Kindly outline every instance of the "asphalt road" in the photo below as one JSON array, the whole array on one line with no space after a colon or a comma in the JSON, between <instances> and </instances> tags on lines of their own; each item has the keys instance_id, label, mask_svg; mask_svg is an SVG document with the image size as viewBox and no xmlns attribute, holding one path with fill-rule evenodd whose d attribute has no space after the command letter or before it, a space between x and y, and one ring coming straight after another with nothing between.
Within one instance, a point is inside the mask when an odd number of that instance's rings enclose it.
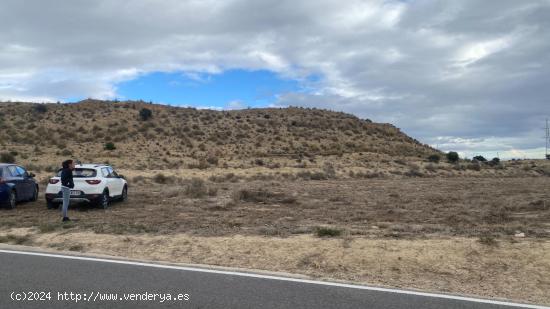
<instances>
[{"instance_id":1,"label":"asphalt road","mask_svg":"<svg viewBox=\"0 0 550 309\"><path fill-rule=\"evenodd\" d=\"M449 296L444 296L395 290L382 290L371 287L324 283L296 279L194 268L140 263L116 260L61 256L39 253L14 252L9 250L0 250L0 308L240 308L426 308L481 308L485 309L502 308L525 308L525 305L502 303ZM118 300L103 300L108 294L111 298L116 296ZM527 308L545 308L534 306L527 306Z\"/></svg>"}]
</instances>

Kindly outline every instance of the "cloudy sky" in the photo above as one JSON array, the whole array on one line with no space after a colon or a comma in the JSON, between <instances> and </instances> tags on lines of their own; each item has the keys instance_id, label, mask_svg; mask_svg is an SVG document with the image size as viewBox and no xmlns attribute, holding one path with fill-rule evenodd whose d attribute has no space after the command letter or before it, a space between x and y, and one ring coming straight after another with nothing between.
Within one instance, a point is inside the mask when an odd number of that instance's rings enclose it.
<instances>
[{"instance_id":1,"label":"cloudy sky","mask_svg":"<svg viewBox=\"0 0 550 309\"><path fill-rule=\"evenodd\" d=\"M504 0L410 1L240 0L163 0L30 1L2 0L0 4L0 100L49 101L72 101L89 97L107 99L142 99L165 103L217 108L241 108L249 106L308 106L348 112L379 122L390 122L415 138L444 150L456 150L470 157L474 154L507 157L542 157L544 152L544 121L550 114L550 1Z\"/></svg>"}]
</instances>

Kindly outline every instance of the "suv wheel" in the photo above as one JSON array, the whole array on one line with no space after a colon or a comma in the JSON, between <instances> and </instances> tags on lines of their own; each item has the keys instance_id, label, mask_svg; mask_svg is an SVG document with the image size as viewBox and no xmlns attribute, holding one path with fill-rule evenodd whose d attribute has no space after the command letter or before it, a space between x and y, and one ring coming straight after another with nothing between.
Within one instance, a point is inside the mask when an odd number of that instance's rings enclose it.
<instances>
[{"instance_id":1,"label":"suv wheel","mask_svg":"<svg viewBox=\"0 0 550 309\"><path fill-rule=\"evenodd\" d=\"M120 200L123 202L126 202L128 198L127 186L124 186Z\"/></svg>"},{"instance_id":2,"label":"suv wheel","mask_svg":"<svg viewBox=\"0 0 550 309\"><path fill-rule=\"evenodd\" d=\"M13 209L16 208L16 204L17 196L16 192L13 189L9 194L8 199L8 203L7 205L9 209Z\"/></svg>"},{"instance_id":3,"label":"suv wheel","mask_svg":"<svg viewBox=\"0 0 550 309\"><path fill-rule=\"evenodd\" d=\"M38 200L38 187L35 187L35 189L32 197L30 201L32 201L33 202Z\"/></svg>"},{"instance_id":4,"label":"suv wheel","mask_svg":"<svg viewBox=\"0 0 550 309\"><path fill-rule=\"evenodd\" d=\"M104 209L107 209L109 206L109 195L107 190L105 190L100 198L99 202L99 206Z\"/></svg>"}]
</instances>

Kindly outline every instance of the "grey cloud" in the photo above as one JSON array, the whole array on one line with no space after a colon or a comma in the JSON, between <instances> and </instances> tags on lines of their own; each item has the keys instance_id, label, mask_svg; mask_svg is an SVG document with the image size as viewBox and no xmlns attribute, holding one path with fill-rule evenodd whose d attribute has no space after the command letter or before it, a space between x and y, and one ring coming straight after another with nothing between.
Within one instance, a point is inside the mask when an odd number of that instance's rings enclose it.
<instances>
[{"instance_id":1,"label":"grey cloud","mask_svg":"<svg viewBox=\"0 0 550 309\"><path fill-rule=\"evenodd\" d=\"M234 68L273 70L283 77L302 80L305 92L282 94L276 104L313 106L346 111L375 121L390 122L421 141L459 150L538 149L542 142L537 133L548 111L550 71L550 1L472 1L382 1L274 1L193 1L110 0L96 1L23 1L7 0L0 3L0 18L5 26L0 31L0 99L30 98L55 100L76 95L106 98L116 97L116 83L153 71L216 72ZM307 75L321 76L318 82L307 82Z\"/></svg>"}]
</instances>

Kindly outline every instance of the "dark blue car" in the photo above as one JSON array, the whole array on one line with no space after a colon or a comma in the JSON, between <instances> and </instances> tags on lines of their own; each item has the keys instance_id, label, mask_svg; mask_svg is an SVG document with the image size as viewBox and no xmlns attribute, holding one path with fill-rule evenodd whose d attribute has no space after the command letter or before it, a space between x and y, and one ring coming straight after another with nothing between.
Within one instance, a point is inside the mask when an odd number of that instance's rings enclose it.
<instances>
[{"instance_id":1,"label":"dark blue car","mask_svg":"<svg viewBox=\"0 0 550 309\"><path fill-rule=\"evenodd\" d=\"M36 201L38 197L39 188L37 183L34 178L34 174L30 173L22 167L14 164L6 164L0 163L0 206L6 206L11 209L15 208L17 203L23 201Z\"/></svg>"}]
</instances>

